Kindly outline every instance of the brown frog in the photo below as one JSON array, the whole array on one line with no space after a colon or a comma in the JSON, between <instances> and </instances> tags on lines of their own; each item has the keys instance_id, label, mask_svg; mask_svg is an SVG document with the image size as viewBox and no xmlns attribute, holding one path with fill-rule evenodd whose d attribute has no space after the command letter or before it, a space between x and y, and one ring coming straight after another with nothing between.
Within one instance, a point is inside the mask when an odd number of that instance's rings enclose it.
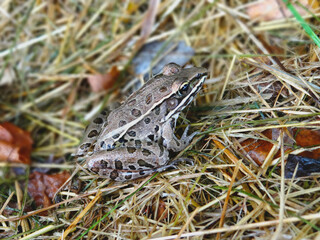
<instances>
[{"instance_id":1,"label":"brown frog","mask_svg":"<svg viewBox=\"0 0 320 240\"><path fill-rule=\"evenodd\" d=\"M118 181L124 181L139 178L157 172L163 171L171 167L175 167L178 162L186 159L179 159L173 163L169 163L169 151L177 152L183 150L190 142L196 133L187 136L188 126L179 140L174 134L177 119L180 113L194 98L201 88L207 76L207 70L201 67L183 68L173 62L164 67L161 73L155 76L147 82L137 91L130 96L121 106L110 112L106 111L102 111L89 125L85 131L84 137L76 153L78 157L82 156L86 159L88 168L92 171L102 176Z\"/></svg>"}]
</instances>

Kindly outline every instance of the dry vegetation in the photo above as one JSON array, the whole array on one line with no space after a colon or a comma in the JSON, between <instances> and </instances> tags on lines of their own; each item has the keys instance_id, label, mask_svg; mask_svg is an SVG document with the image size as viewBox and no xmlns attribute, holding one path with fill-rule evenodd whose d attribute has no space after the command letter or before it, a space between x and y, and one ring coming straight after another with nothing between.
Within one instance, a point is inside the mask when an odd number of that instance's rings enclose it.
<instances>
[{"instance_id":1,"label":"dry vegetation","mask_svg":"<svg viewBox=\"0 0 320 240\"><path fill-rule=\"evenodd\" d=\"M33 141L32 166L22 175L2 164L1 172L0 209L0 238L45 239L46 235L53 239L75 239L84 234L83 239L178 239L185 236L194 239L320 239L320 184L316 176L293 180L284 178L284 163L288 155L284 150L283 134L288 126L319 129L320 62L319 47L309 38L295 18L283 17L277 20L265 20L261 17L250 18L247 11L257 1L186 1L164 0L158 6L154 23L146 27L143 21L148 11L148 1L22 1L2 0L0 4L0 67L0 122L9 121L31 133ZM115 98L122 97L119 86L125 86L134 76L129 64L143 43L155 40L174 42L183 40L195 50L195 54L189 62L194 65L208 67L210 76L195 104L188 108L180 122L183 126L190 120L192 130L201 132L183 154L195 160L195 166L179 165L181 169L161 173L150 181L150 177L126 183L116 183L93 175L83 168L84 162L78 162L70 156L75 151L88 120L105 106L111 105ZM28 177L35 167L41 169L69 170L73 177L64 189L57 193L56 204L47 211L47 215L32 211L32 199L27 193ZM266 129L283 129L277 140L267 140L274 145L262 166L258 166L245 152L241 143L247 139L265 139L261 132ZM99 93L92 92L87 81L88 74L107 73L114 65L122 72L113 88ZM320 11L315 5L304 17L314 31L319 34ZM278 150L282 151L279 157L273 157ZM90 232L84 233L90 226L94 226ZM61 163L55 159L66 159Z\"/></svg>"}]
</instances>

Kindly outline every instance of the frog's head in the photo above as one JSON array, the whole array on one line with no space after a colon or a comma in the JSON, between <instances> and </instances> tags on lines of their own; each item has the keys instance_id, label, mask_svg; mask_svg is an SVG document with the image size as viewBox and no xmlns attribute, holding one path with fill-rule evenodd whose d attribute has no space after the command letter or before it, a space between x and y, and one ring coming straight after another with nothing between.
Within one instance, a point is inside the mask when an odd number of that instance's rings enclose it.
<instances>
[{"instance_id":1,"label":"frog's head","mask_svg":"<svg viewBox=\"0 0 320 240\"><path fill-rule=\"evenodd\" d=\"M181 111L188 105L189 105L196 95L200 90L207 76L207 69L200 67L194 67L182 69L180 66L174 63L170 63L164 67L163 71L163 75L168 76L168 84L171 85L171 95L166 101L168 107L168 111L166 115L162 121L164 122L171 118Z\"/></svg>"}]
</instances>

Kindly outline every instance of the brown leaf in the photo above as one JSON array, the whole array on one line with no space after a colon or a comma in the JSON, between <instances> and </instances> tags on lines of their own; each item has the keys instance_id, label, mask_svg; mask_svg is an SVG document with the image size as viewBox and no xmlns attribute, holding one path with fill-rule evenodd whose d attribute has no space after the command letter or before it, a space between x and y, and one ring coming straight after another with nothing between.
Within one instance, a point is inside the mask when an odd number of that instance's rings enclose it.
<instances>
[{"instance_id":1,"label":"brown leaf","mask_svg":"<svg viewBox=\"0 0 320 240\"><path fill-rule=\"evenodd\" d=\"M319 146L320 144L320 130L300 129L299 129L295 135L296 144L299 146L304 147L308 147ZM320 157L320 149L315 149L317 150L309 151L305 151L297 155L301 156L314 159L319 159Z\"/></svg>"},{"instance_id":2,"label":"brown leaf","mask_svg":"<svg viewBox=\"0 0 320 240\"><path fill-rule=\"evenodd\" d=\"M168 214L168 211L165 210L167 210L166 203L161 199L159 199L159 203L157 213L156 219L157 221L161 221L163 219L167 218ZM155 212L156 208L156 207L154 204L152 207L152 211Z\"/></svg>"},{"instance_id":3,"label":"brown leaf","mask_svg":"<svg viewBox=\"0 0 320 240\"><path fill-rule=\"evenodd\" d=\"M286 18L287 17L292 17L292 13L291 12L286 6L283 2L282 0L265 0L263 1L259 1L255 4L251 5L247 8L247 14L249 15L250 19L257 19L263 21L267 21ZM308 12L298 5L295 4L294 7L296 8L300 15L304 15ZM308 4L308 0L300 0L299 3L306 7L310 7Z\"/></svg>"},{"instance_id":4,"label":"brown leaf","mask_svg":"<svg viewBox=\"0 0 320 240\"><path fill-rule=\"evenodd\" d=\"M52 205L52 199L54 195L57 191L64 183L70 176L69 172L65 171L60 173L54 174L46 174L39 172L34 172L30 174L28 188L28 192L32 197L34 199L37 206L47 207L51 205Z\"/></svg>"},{"instance_id":5,"label":"brown leaf","mask_svg":"<svg viewBox=\"0 0 320 240\"><path fill-rule=\"evenodd\" d=\"M33 142L31 138L29 133L8 122L0 124L0 161L4 161L13 162L19 163L30 164L30 156L32 148L32 144Z\"/></svg>"},{"instance_id":6,"label":"brown leaf","mask_svg":"<svg viewBox=\"0 0 320 240\"><path fill-rule=\"evenodd\" d=\"M284 132L284 152L290 152L294 149L294 145L305 148L312 147L320 145L320 130L299 129L295 128L288 128L287 130L294 139L292 139ZM254 160L258 165L262 165L268 155L270 151L273 146L273 143L265 140L247 139L241 143L244 150L250 158ZM278 139L280 133L280 129L269 129L262 132L263 135L268 139L275 141ZM309 151L305 151L297 155L315 159L320 159L320 149ZM274 158L280 157L280 150L275 154Z\"/></svg>"},{"instance_id":7,"label":"brown leaf","mask_svg":"<svg viewBox=\"0 0 320 240\"><path fill-rule=\"evenodd\" d=\"M91 87L92 91L97 92L111 88L114 84L120 72L116 66L113 66L109 72L105 74L95 74L88 77L88 81Z\"/></svg>"}]
</instances>

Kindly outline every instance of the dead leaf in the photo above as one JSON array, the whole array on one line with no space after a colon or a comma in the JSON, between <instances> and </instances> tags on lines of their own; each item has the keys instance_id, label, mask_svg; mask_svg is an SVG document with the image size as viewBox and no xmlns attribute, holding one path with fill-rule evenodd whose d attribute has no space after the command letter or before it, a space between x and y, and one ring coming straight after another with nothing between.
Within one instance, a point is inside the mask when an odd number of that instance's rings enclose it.
<instances>
[{"instance_id":1,"label":"dead leaf","mask_svg":"<svg viewBox=\"0 0 320 240\"><path fill-rule=\"evenodd\" d=\"M28 193L31 195L35 202L38 207L40 206L44 207L44 208L49 206L52 205L52 199L54 195L57 191L67 180L70 176L69 172L65 171L63 171L63 172L55 174L47 174L39 172L34 172L30 174L28 186Z\"/></svg>"},{"instance_id":2,"label":"dead leaf","mask_svg":"<svg viewBox=\"0 0 320 240\"><path fill-rule=\"evenodd\" d=\"M19 163L30 164L30 156L33 142L31 138L29 133L8 122L0 124L0 161L3 161Z\"/></svg>"},{"instance_id":3,"label":"dead leaf","mask_svg":"<svg viewBox=\"0 0 320 240\"><path fill-rule=\"evenodd\" d=\"M287 128L287 130L294 139L291 139L285 132L283 142L284 140L284 150L286 153L294 150L296 146L306 148L318 146L320 145L320 130L316 130L291 128ZM273 142L265 140L247 139L241 143L246 154L259 165L262 165L268 155L270 151L273 146ZM278 139L280 133L280 129L267 129L260 134L264 135L268 139L275 141ZM301 156L316 159L320 159L320 149L309 151L304 151L298 155ZM280 150L275 154L274 158L280 157Z\"/></svg>"},{"instance_id":4,"label":"dead leaf","mask_svg":"<svg viewBox=\"0 0 320 240\"><path fill-rule=\"evenodd\" d=\"M157 215L155 220L160 221L163 219L167 218L168 214L168 212L166 204L162 199L159 199L159 202L157 211ZM152 209L153 213L155 213L156 207L155 203L154 205L153 203Z\"/></svg>"},{"instance_id":5,"label":"dead leaf","mask_svg":"<svg viewBox=\"0 0 320 240\"><path fill-rule=\"evenodd\" d=\"M255 4L250 5L247 9L247 14L249 15L250 19L257 19L263 21L269 21L278 19L282 19L288 17L292 17L292 13L291 12L286 6L283 2L282 0L266 0L262 1L259 1ZM300 15L305 15L307 12L304 8L296 4L293 6L296 8ZM308 8L312 7L308 4L308 0L301 0L298 2L304 6L304 7Z\"/></svg>"},{"instance_id":6,"label":"dead leaf","mask_svg":"<svg viewBox=\"0 0 320 240\"><path fill-rule=\"evenodd\" d=\"M88 77L88 81L91 87L92 91L97 92L98 92L109 89L113 86L120 73L117 67L115 66L113 66L109 72L105 74L95 74Z\"/></svg>"},{"instance_id":7,"label":"dead leaf","mask_svg":"<svg viewBox=\"0 0 320 240\"><path fill-rule=\"evenodd\" d=\"M320 130L300 129L298 129L295 137L296 144L299 146L309 148L307 147L319 146L320 144ZM299 156L301 156L314 159L319 159L320 157L320 149L316 149L312 151L305 151L299 154Z\"/></svg>"}]
</instances>

